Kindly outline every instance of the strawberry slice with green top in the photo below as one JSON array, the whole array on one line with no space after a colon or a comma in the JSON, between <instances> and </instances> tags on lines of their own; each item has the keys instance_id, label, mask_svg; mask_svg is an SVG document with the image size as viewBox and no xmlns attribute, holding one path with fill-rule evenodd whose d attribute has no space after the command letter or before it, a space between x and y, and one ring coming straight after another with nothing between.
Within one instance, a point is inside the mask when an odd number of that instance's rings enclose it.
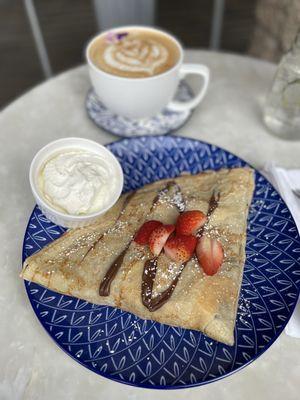
<instances>
[{"instance_id":1,"label":"strawberry slice with green top","mask_svg":"<svg viewBox=\"0 0 300 400\"><path fill-rule=\"evenodd\" d=\"M152 234L153 230L157 228L158 227L163 225L162 223L156 220L149 220L144 223L139 229L136 234L134 240L135 242L141 245L147 245L149 242L150 235Z\"/></svg>"},{"instance_id":2,"label":"strawberry slice with green top","mask_svg":"<svg viewBox=\"0 0 300 400\"><path fill-rule=\"evenodd\" d=\"M164 247L165 254L172 260L179 263L184 263L188 261L192 256L194 252L197 242L196 236L188 235L190 236L184 235L177 235L177 234L169 238Z\"/></svg>"},{"instance_id":3,"label":"strawberry slice with green top","mask_svg":"<svg viewBox=\"0 0 300 400\"><path fill-rule=\"evenodd\" d=\"M150 249L153 254L153 255L158 256L161 252L170 235L174 232L175 228L175 225L161 225L154 229L151 234L149 238L149 245Z\"/></svg>"},{"instance_id":4,"label":"strawberry slice with green top","mask_svg":"<svg viewBox=\"0 0 300 400\"><path fill-rule=\"evenodd\" d=\"M210 275L211 276L217 273L222 264L224 259L224 255L223 248L221 242L214 238L211 238L205 235L203 235L199 240L196 249L196 253L199 263L203 269L206 275Z\"/></svg>"},{"instance_id":5,"label":"strawberry slice with green top","mask_svg":"<svg viewBox=\"0 0 300 400\"><path fill-rule=\"evenodd\" d=\"M191 211L186 211L181 214L180 215L177 220L176 225L176 232L177 234L186 235L195 235L200 228L204 226L204 225L207 221L207 217L205 214L198 210L189 210Z\"/></svg>"}]
</instances>

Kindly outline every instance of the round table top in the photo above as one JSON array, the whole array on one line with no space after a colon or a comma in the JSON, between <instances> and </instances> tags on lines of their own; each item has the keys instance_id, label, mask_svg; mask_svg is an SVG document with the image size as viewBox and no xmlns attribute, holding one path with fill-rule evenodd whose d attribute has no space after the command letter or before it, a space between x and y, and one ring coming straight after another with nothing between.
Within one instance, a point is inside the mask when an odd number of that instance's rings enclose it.
<instances>
[{"instance_id":1,"label":"round table top","mask_svg":"<svg viewBox=\"0 0 300 400\"><path fill-rule=\"evenodd\" d=\"M104 144L117 139L95 126L88 117L85 108L85 98L90 85L86 66L81 66L60 75L35 88L15 101L0 113L1 146L0 150L1 214L0 220L1 254L2 266L0 270L0 318L1 322L0 337L1 348L0 357L0 399L86 399L114 398L118 395L125 399L135 399L141 396L146 400L158 397L162 399L200 399L254 399L294 399L298 397L300 366L300 340L290 337L283 333L267 352L246 368L222 380L197 388L175 391L144 390L119 384L96 375L72 360L48 337L32 311L22 281L18 276L21 266L22 241L27 222L34 205L34 201L29 187L28 174L29 165L35 153L48 142L63 137L85 137ZM206 64L211 69L211 81L207 95L185 126L179 129L175 134L204 140L222 147L240 156L257 168L261 168L268 160L285 167L300 167L300 142L289 142L278 139L268 133L262 122L262 107L265 96L270 87L275 70L275 65L247 57L203 51L186 51L186 61ZM197 84L191 79L192 86Z\"/></svg>"}]
</instances>

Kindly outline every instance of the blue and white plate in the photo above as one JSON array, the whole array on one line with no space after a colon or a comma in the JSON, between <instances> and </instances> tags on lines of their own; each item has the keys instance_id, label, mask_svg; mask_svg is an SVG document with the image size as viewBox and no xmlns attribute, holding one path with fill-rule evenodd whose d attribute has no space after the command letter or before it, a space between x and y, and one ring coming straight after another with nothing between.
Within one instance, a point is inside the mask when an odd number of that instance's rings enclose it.
<instances>
[{"instance_id":1,"label":"blue and white plate","mask_svg":"<svg viewBox=\"0 0 300 400\"><path fill-rule=\"evenodd\" d=\"M231 347L215 341L196 331L183 329L141 319L132 314L110 307L96 305L51 291L33 283L24 283L34 311L45 329L59 346L78 362L96 373L116 381L141 387L171 389L201 385L220 379L246 366L267 350L283 330L291 315L298 299L300 280L300 244L296 226L286 205L272 186L260 173L256 172L256 187L250 210L246 251L247 255L235 331L235 345ZM126 139L107 145L122 164L125 178L125 191L132 190L159 179L178 176L183 170L194 174L207 169L244 166L245 162L237 157L213 145L186 138L167 136ZM31 216L24 238L23 259L37 251L61 235L64 229L49 222L36 206Z\"/></svg>"},{"instance_id":2,"label":"blue and white plate","mask_svg":"<svg viewBox=\"0 0 300 400\"><path fill-rule=\"evenodd\" d=\"M87 94L86 103L87 112L92 121L99 127L119 137L129 137L149 135L163 135L168 134L176 130L183 125L188 120L191 115L191 110L181 111L175 111L168 108L164 109L161 113L153 117L135 120L120 116L115 114L105 107L92 88ZM188 101L194 97L192 90L185 81L181 81L174 99L181 101Z\"/></svg>"}]
</instances>

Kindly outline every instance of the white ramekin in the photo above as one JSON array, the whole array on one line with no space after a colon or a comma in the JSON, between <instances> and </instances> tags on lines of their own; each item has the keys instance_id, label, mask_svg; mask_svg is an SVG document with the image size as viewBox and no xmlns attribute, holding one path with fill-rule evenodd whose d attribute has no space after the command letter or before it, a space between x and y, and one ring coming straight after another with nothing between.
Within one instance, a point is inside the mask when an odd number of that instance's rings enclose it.
<instances>
[{"instance_id":1,"label":"white ramekin","mask_svg":"<svg viewBox=\"0 0 300 400\"><path fill-rule=\"evenodd\" d=\"M46 217L55 224L68 228L72 228L81 227L92 223L102 214L112 207L118 199L123 189L123 172L120 164L116 158L108 149L94 141L82 138L64 138L49 143L37 152L30 165L29 178L32 192L36 202ZM45 201L40 192L37 182L38 173L44 162L48 160L52 155L69 148L74 149L81 149L93 152L102 157L110 164L113 173L117 180L116 190L111 195L110 203L104 208L94 213L83 215L73 215L61 212L52 207L49 203Z\"/></svg>"}]
</instances>

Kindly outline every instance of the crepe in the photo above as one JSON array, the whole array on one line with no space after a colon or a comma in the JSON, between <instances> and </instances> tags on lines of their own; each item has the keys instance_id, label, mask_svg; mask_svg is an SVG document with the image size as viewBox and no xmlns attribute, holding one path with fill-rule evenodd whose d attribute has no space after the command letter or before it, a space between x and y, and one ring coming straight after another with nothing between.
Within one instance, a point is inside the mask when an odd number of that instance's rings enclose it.
<instances>
[{"instance_id":1,"label":"crepe","mask_svg":"<svg viewBox=\"0 0 300 400\"><path fill-rule=\"evenodd\" d=\"M254 188L254 178L253 171L247 167L204 172L197 175L185 175L172 179L158 181L132 193L123 195L115 205L94 224L87 227L70 230L48 246L25 260L21 275L26 280L35 282L60 293L77 297L93 303L114 306L133 313L144 319L149 319L172 325L201 331L212 338L230 345L234 343L234 328L245 259L245 248L248 211ZM195 256L183 266L172 261L162 252L157 259L157 269L152 292L153 299L169 288L177 277L177 284L167 301L156 310L151 310L143 304L141 293L144 265L152 256L148 247L139 245L133 241L135 233L146 220L158 220L166 224L174 224L183 207L187 210L199 210L207 214L211 195L218 193L218 205L211 215L205 227L206 231L221 242L224 250L224 261L219 271L214 276L208 276L204 273ZM112 274L106 295L99 295L99 285ZM118 268L112 271L112 266L117 264Z\"/></svg>"}]
</instances>

